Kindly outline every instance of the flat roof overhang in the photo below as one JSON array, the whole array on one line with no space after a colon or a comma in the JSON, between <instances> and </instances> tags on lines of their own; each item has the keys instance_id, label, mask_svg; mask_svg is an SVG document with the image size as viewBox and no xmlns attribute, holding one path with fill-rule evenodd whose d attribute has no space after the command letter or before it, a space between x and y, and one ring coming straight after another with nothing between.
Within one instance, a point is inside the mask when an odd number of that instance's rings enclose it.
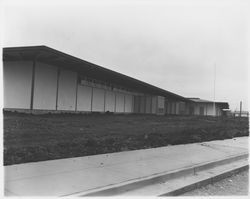
<instances>
[{"instance_id":1,"label":"flat roof overhang","mask_svg":"<svg viewBox=\"0 0 250 199\"><path fill-rule=\"evenodd\" d=\"M45 63L50 64L67 69L74 70L85 76L96 79L113 84L119 85L133 90L139 92L163 96L173 100L190 101L189 99L157 87L136 79L114 71L108 69L86 61L51 48L46 46L28 46L26 47L11 47L3 48L3 61L23 61L34 60Z\"/></svg>"}]
</instances>

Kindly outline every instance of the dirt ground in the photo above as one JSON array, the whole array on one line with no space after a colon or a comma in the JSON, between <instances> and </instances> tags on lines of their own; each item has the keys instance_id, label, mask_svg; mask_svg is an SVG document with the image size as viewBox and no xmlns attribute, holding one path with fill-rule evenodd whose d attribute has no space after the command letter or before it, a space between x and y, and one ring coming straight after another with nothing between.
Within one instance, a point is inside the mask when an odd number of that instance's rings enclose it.
<instances>
[{"instance_id":1,"label":"dirt ground","mask_svg":"<svg viewBox=\"0 0 250 199\"><path fill-rule=\"evenodd\" d=\"M211 184L189 192L187 192L181 196L245 196L249 194L249 171L247 170L232 176L228 178L226 178L213 184Z\"/></svg>"},{"instance_id":2,"label":"dirt ground","mask_svg":"<svg viewBox=\"0 0 250 199\"><path fill-rule=\"evenodd\" d=\"M4 112L4 165L8 165L21 163L55 159L90 155L114 152L156 147L205 141L230 138L238 136L248 136L248 119L228 118L201 117L189 116L167 116L145 115L127 115L95 114L84 115L76 114L54 114L36 115Z\"/></svg>"}]
</instances>

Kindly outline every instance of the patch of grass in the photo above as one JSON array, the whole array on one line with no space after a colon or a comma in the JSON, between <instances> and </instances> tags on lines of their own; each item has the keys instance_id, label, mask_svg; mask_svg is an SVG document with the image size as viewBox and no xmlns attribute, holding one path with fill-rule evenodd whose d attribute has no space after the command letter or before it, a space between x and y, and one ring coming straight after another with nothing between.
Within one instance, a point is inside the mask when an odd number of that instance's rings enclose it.
<instances>
[{"instance_id":1,"label":"patch of grass","mask_svg":"<svg viewBox=\"0 0 250 199\"><path fill-rule=\"evenodd\" d=\"M52 114L36 115L16 113L4 112L4 165L8 165L21 163L82 156L141 149L172 145L224 139L241 136L249 136L248 125L248 118L242 118L239 122L239 119L189 116L167 116L145 115L125 115L103 114L91 114L87 115L75 114Z\"/></svg>"}]
</instances>

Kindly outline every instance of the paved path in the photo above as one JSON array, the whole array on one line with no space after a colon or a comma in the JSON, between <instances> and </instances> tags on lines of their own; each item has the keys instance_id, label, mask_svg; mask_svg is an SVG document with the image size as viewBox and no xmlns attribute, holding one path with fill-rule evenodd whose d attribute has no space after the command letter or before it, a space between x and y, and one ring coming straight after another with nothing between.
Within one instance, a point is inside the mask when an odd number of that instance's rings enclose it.
<instances>
[{"instance_id":1,"label":"paved path","mask_svg":"<svg viewBox=\"0 0 250 199\"><path fill-rule=\"evenodd\" d=\"M233 139L218 141L162 147L158 148L114 153L65 159L54 160L5 166L5 195L22 196L65 196L89 191L98 188L126 182L169 171L183 168L202 163L219 160L227 157L248 152L248 137L242 137Z\"/></svg>"}]
</instances>

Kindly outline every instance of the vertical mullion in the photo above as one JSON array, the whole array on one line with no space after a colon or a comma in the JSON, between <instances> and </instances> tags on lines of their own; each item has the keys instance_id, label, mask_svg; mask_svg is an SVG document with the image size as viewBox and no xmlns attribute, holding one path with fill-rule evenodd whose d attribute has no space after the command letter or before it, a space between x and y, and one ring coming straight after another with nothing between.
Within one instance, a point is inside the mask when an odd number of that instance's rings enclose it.
<instances>
[{"instance_id":1,"label":"vertical mullion","mask_svg":"<svg viewBox=\"0 0 250 199\"><path fill-rule=\"evenodd\" d=\"M104 88L104 112L105 114L106 102L106 90Z\"/></svg>"},{"instance_id":2,"label":"vertical mullion","mask_svg":"<svg viewBox=\"0 0 250 199\"><path fill-rule=\"evenodd\" d=\"M116 92L114 92L115 94L115 103L114 112L116 112Z\"/></svg>"},{"instance_id":3,"label":"vertical mullion","mask_svg":"<svg viewBox=\"0 0 250 199\"><path fill-rule=\"evenodd\" d=\"M57 84L56 97L56 110L58 110L58 99L59 85L60 72L60 68L58 66L57 71Z\"/></svg>"},{"instance_id":4,"label":"vertical mullion","mask_svg":"<svg viewBox=\"0 0 250 199\"><path fill-rule=\"evenodd\" d=\"M34 58L33 62L32 71L32 75L31 90L31 98L30 101L31 99L30 104L30 109L33 110L34 100L34 90L35 76L36 61Z\"/></svg>"},{"instance_id":5,"label":"vertical mullion","mask_svg":"<svg viewBox=\"0 0 250 199\"><path fill-rule=\"evenodd\" d=\"M91 85L92 90L91 91L91 113L93 109L93 87Z\"/></svg>"},{"instance_id":6,"label":"vertical mullion","mask_svg":"<svg viewBox=\"0 0 250 199\"><path fill-rule=\"evenodd\" d=\"M150 96L150 114L152 114L152 96Z\"/></svg>"},{"instance_id":7,"label":"vertical mullion","mask_svg":"<svg viewBox=\"0 0 250 199\"><path fill-rule=\"evenodd\" d=\"M126 98L126 94L124 94L124 114L125 112L125 106Z\"/></svg>"},{"instance_id":8,"label":"vertical mullion","mask_svg":"<svg viewBox=\"0 0 250 199\"><path fill-rule=\"evenodd\" d=\"M77 102L78 98L77 100L78 96L78 84L79 78L77 74L76 87L76 93L75 106L75 111L77 111L77 106L78 100Z\"/></svg>"}]
</instances>

